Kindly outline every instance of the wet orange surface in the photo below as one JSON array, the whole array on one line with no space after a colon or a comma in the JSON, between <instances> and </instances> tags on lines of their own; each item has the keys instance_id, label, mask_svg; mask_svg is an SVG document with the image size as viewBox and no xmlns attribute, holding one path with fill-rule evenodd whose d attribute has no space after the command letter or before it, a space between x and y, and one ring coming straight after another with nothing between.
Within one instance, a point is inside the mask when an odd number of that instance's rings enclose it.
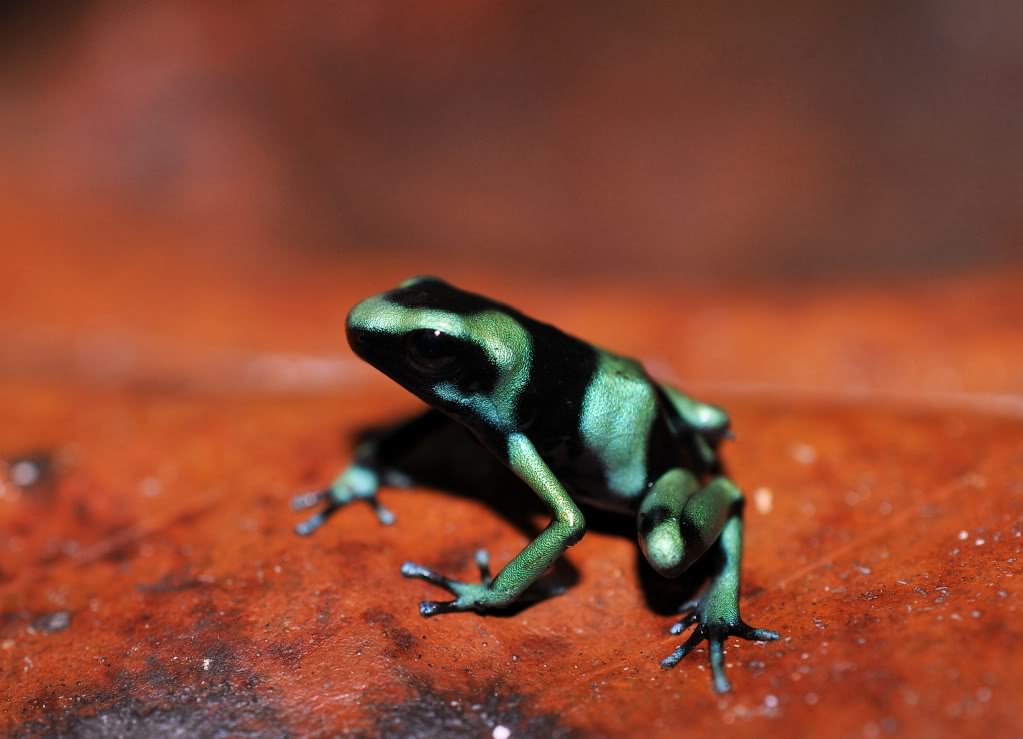
<instances>
[{"instance_id":1,"label":"wet orange surface","mask_svg":"<svg viewBox=\"0 0 1023 739\"><path fill-rule=\"evenodd\" d=\"M90 1L57 9L36 2L0 6L0 736L446 736L509 737L606 736L1023 737L1018 701L1023 666L1023 224L1021 220L1023 27L1012 3L842 4L791 2L742 10L693 4L253 2L244 19L212 3ZM309 540L294 535L290 496L329 481L350 458L353 432L418 408L405 392L354 359L343 343L343 316L352 303L416 273L436 273L646 363L652 372L732 411L739 440L726 448L728 467L748 494L743 616L783 635L770 645L731 641L726 650L734 693L713 694L704 647L667 673L657 665L681 640L667 633L685 586L659 579L640 563L634 524L587 515L593 528L548 577L565 592L507 615L419 617L417 602L444 594L398 574L407 559L468 578L478 546L503 565L544 521L532 501L419 489L382 493L399 522L384 529L365 505L346 510Z\"/></svg>"},{"instance_id":2,"label":"wet orange surface","mask_svg":"<svg viewBox=\"0 0 1023 739\"><path fill-rule=\"evenodd\" d=\"M540 518L508 519L487 502L426 490L386 491L383 500L399 517L395 527L380 527L367 506L345 511L309 540L295 537L289 495L327 481L349 457L350 432L417 407L403 391L353 361L339 335L344 308L357 297L394 283L394 264L294 270L265 285L222 281L202 263L168 260L160 284L197 284L187 305L145 291L145 262L122 254L114 271L99 250L70 275L39 238L36 250L11 251L5 324L13 337L2 362L0 447L9 468L0 496L0 670L0 734L209 733L487 736L501 724L518 736L713 734L915 735L1011 735L1023 730L1014 702L1023 650L1019 620L1023 518L1023 432L1018 371L1023 304L1010 276L910 283L878 296L851 285L802 295L704 289L693 309L679 313L677 290L658 284L617 289L593 279L566 292L553 282L450 272L453 279L509 299L594 340L645 357L658 374L677 377L733 411L739 438L726 452L733 474L750 496L743 607L748 621L781 631L777 644L730 643L727 652L735 693L713 695L702 648L667 673L657 663L680 641L666 632L680 590L641 567L631 521L590 532L551 576L568 591L508 616L455 615L423 620L415 605L440 593L397 574L406 559L470 576L474 549L487 545L498 564L515 554ZM80 308L64 314L68 301L28 303L49 289ZM18 292L23 277L46 273L38 291ZM27 461L44 476L34 484L22 477ZM236 336L234 346L218 342L218 330Z\"/></svg>"}]
</instances>

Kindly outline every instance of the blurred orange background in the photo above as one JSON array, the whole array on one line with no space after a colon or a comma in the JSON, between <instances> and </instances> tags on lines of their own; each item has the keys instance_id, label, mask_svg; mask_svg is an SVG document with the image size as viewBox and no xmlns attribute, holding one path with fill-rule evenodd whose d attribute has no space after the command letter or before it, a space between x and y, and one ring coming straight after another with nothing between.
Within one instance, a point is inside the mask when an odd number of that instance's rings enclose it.
<instances>
[{"instance_id":1,"label":"blurred orange background","mask_svg":"<svg viewBox=\"0 0 1023 739\"><path fill-rule=\"evenodd\" d=\"M769 287L799 308L815 293L833 296L803 345L866 343L886 322L850 316L847 286L880 297L880 315L890 312L885 297L922 289L927 295L908 321L931 335L923 366L898 370L898 387L943 391L1023 389L1018 372L990 351L993 330L1020 317L1001 298L1017 289L1023 255L1023 99L1017 94L1023 69L1023 16L1016 3L790 3L770 8L662 3L636 7L610 3L322 3L247 3L245 13L203 2L6 4L0 18L0 223L5 282L0 309L21 352L50 367L67 336L97 335L108 345L139 334L317 353L338 351L340 318L350 301L411 273L441 273L513 300L525 285L551 296L589 284L609 295L660 291L679 296L667 320L730 322L734 310L702 315L702 289L730 295L739 314L746 296ZM711 349L696 379L819 383L827 367L741 369ZM989 304L966 325L933 326L928 319L931 302ZM946 341L986 342L980 370L964 370L940 348ZM827 380L827 387L876 384L859 370ZM843 347L832 346L819 361L834 366ZM981 274L963 293L946 283Z\"/></svg>"}]
</instances>

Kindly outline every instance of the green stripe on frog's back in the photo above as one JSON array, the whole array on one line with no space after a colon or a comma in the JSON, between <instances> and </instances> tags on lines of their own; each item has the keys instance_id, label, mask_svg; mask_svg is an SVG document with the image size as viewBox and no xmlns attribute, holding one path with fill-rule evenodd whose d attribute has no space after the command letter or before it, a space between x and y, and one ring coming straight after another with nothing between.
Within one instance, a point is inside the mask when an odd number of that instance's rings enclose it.
<instances>
[{"instance_id":1,"label":"green stripe on frog's back","mask_svg":"<svg viewBox=\"0 0 1023 739\"><path fill-rule=\"evenodd\" d=\"M610 491L624 497L638 496L645 490L647 481L647 462L650 434L657 412L656 391L638 362L599 350L596 370L585 393L580 421L580 431L584 444L600 459L606 471L606 481Z\"/></svg>"}]
</instances>

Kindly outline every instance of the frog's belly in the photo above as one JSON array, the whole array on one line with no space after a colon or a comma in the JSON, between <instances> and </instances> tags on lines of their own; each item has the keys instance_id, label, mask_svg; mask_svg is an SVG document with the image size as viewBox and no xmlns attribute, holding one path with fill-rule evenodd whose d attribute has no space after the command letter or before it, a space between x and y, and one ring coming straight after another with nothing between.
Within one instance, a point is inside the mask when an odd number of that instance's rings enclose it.
<instances>
[{"instance_id":1,"label":"frog's belly","mask_svg":"<svg viewBox=\"0 0 1023 739\"><path fill-rule=\"evenodd\" d=\"M638 511L640 497L630 498L625 498L613 494L608 491L603 495L594 495L589 491L584 492L572 490L571 494L574 499L589 506L616 513L632 515Z\"/></svg>"},{"instance_id":2,"label":"frog's belly","mask_svg":"<svg viewBox=\"0 0 1023 739\"><path fill-rule=\"evenodd\" d=\"M577 466L559 477L572 497L577 501L595 507L614 512L631 514L636 512L647 486L645 482L636 489L626 492L616 488L612 485L613 480L599 464Z\"/></svg>"}]
</instances>

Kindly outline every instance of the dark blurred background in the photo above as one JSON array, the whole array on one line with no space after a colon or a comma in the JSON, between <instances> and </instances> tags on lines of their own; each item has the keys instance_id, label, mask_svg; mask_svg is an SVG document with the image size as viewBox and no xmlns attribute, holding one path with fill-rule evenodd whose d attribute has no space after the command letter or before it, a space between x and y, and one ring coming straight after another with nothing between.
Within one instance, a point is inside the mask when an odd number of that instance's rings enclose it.
<instances>
[{"instance_id":1,"label":"dark blurred background","mask_svg":"<svg viewBox=\"0 0 1023 739\"><path fill-rule=\"evenodd\" d=\"M244 6L156 0L149 2L4 3L0 16L0 155L5 198L29 198L54 218L98 209L171 231L177 249L214 242L239 257L279 251L291 260L315 250L340 259L368 251L530 271L565 270L686 278L839 277L990 267L1023 261L1023 6L1014 0L755 4L571 2L252 2Z\"/></svg>"}]
</instances>

